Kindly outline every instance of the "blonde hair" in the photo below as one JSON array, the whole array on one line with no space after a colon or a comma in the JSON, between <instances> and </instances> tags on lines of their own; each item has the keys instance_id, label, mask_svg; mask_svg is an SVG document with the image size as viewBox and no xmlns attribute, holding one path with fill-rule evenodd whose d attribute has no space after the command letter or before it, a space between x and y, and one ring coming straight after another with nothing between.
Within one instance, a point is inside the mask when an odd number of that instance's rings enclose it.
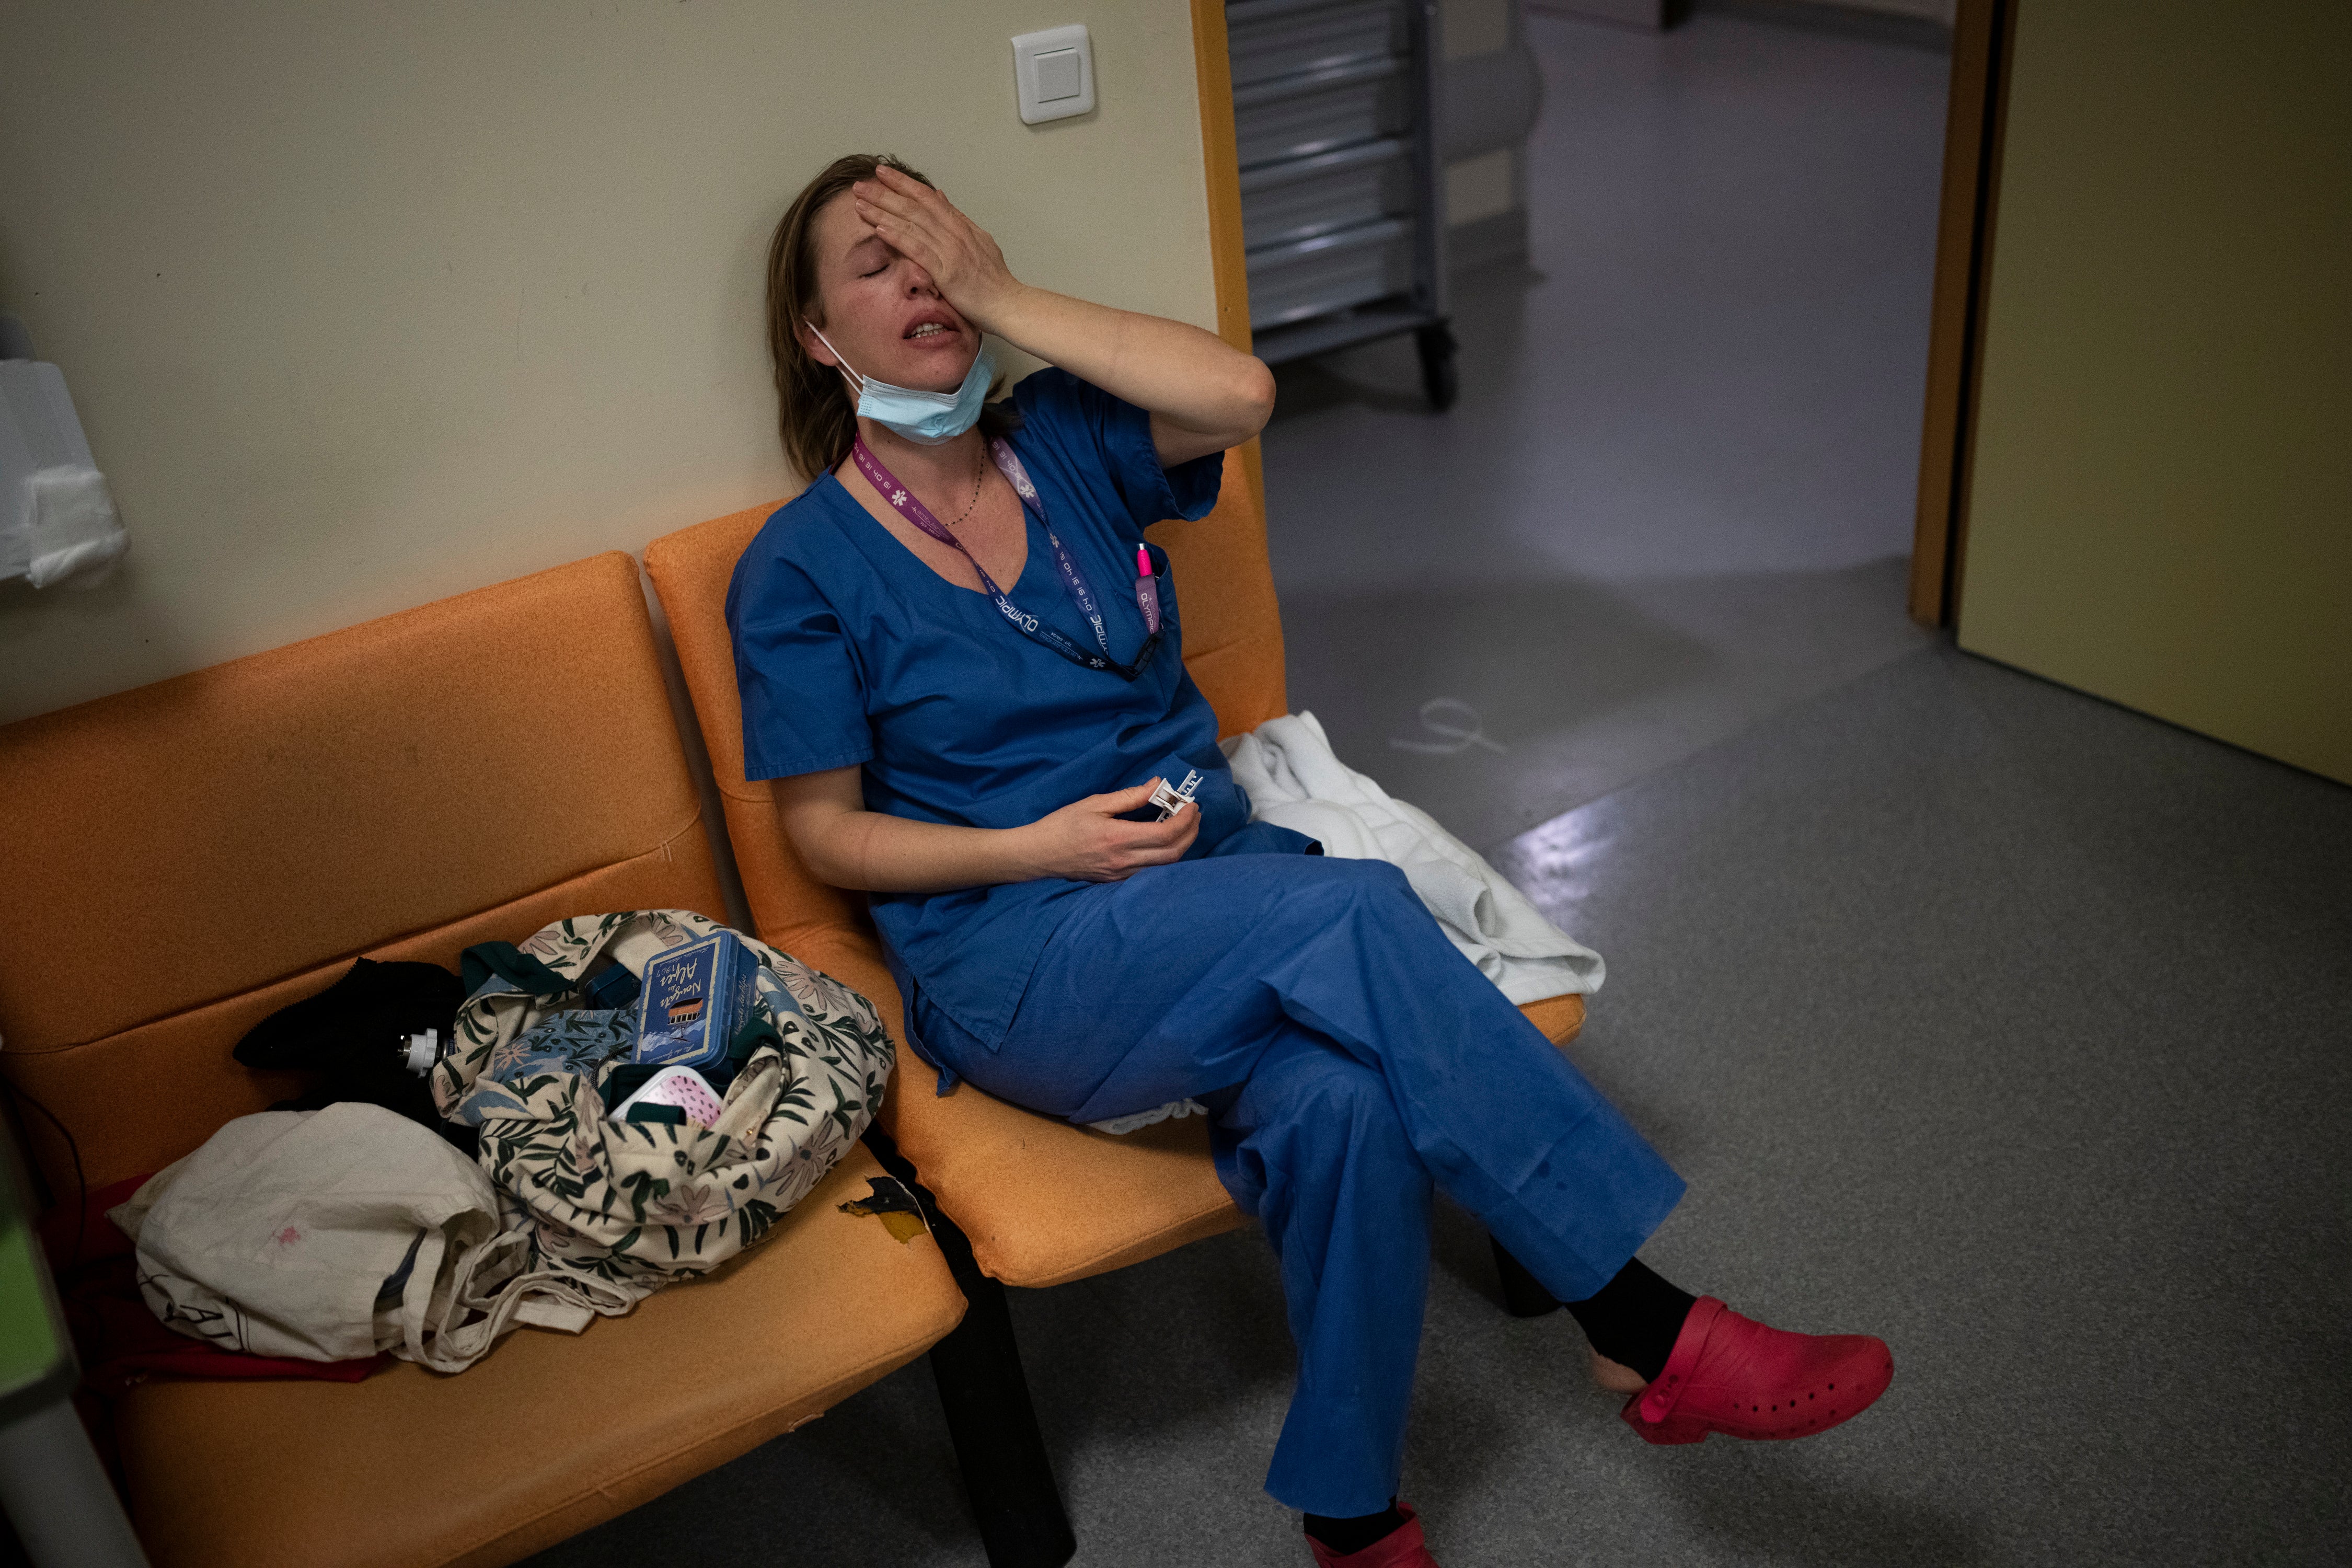
<instances>
[{"instance_id":1,"label":"blonde hair","mask_svg":"<svg viewBox=\"0 0 2352 1568\"><path fill-rule=\"evenodd\" d=\"M929 186L931 181L891 154L858 153L837 158L805 185L784 213L772 237L767 261L767 319L774 380L779 401L779 434L786 457L805 480L813 481L845 459L857 435L854 400L840 372L812 358L802 340L801 325L814 320L818 304L818 260L814 249L815 219L824 207L855 184L872 179L879 167L889 166ZM988 435L1001 434L1018 424L1009 409L992 406L983 411L982 427ZM1003 390L1001 378L989 395L995 399Z\"/></svg>"}]
</instances>

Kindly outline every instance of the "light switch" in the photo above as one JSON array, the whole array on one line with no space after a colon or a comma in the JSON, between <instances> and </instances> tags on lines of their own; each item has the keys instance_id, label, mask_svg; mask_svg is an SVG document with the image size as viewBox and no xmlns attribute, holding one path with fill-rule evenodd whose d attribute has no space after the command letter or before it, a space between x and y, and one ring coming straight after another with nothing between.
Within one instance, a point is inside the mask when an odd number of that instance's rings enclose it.
<instances>
[{"instance_id":1,"label":"light switch","mask_svg":"<svg viewBox=\"0 0 2352 1568\"><path fill-rule=\"evenodd\" d=\"M1061 49L1039 55L1036 58L1037 97L1041 104L1052 104L1079 96L1082 81L1081 63L1076 49Z\"/></svg>"},{"instance_id":2,"label":"light switch","mask_svg":"<svg viewBox=\"0 0 2352 1568\"><path fill-rule=\"evenodd\" d=\"M1070 25L1012 37L1020 118L1030 124L1090 112L1097 105L1090 41L1085 25Z\"/></svg>"}]
</instances>

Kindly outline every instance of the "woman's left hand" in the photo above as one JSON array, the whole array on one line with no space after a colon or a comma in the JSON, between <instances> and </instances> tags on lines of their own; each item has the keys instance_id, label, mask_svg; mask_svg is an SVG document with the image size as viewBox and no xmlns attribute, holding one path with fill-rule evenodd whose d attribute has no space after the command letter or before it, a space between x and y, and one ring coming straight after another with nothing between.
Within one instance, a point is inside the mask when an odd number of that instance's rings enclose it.
<instances>
[{"instance_id":1,"label":"woman's left hand","mask_svg":"<svg viewBox=\"0 0 2352 1568\"><path fill-rule=\"evenodd\" d=\"M856 211L888 245L924 268L946 301L982 331L995 330L991 318L1021 289L992 237L955 207L941 192L886 165L877 168L875 179L856 183L851 189Z\"/></svg>"}]
</instances>

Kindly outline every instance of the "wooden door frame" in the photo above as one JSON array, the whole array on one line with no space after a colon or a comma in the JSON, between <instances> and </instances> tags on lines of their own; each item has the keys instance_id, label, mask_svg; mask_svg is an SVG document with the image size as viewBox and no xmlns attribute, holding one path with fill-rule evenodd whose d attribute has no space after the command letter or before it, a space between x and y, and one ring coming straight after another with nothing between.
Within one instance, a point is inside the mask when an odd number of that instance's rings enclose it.
<instances>
[{"instance_id":1,"label":"wooden door frame","mask_svg":"<svg viewBox=\"0 0 2352 1568\"><path fill-rule=\"evenodd\" d=\"M1223 340L1246 353L1253 348L1224 0L1192 0L1191 5L1217 330ZM1238 449L1244 479L1258 515L1265 516L1265 502L1260 443L1254 437Z\"/></svg>"},{"instance_id":2,"label":"wooden door frame","mask_svg":"<svg viewBox=\"0 0 2352 1568\"><path fill-rule=\"evenodd\" d=\"M1958 0L1955 23L1909 598L1912 618L1927 626L1948 626L1957 619L1964 572L1970 467L1986 300L1992 250L2011 46L2019 0ZM1252 348L1224 0L1191 0L1217 329L1223 339L1246 353ZM1245 478L1263 515L1263 483L1257 442L1252 440L1241 451Z\"/></svg>"},{"instance_id":3,"label":"wooden door frame","mask_svg":"<svg viewBox=\"0 0 2352 1568\"><path fill-rule=\"evenodd\" d=\"M1971 465L1987 299L1993 247L2008 78L2018 0L1958 0L1954 34L1918 487L1909 592L1909 613L1921 625L1944 627L1957 620L1964 574Z\"/></svg>"},{"instance_id":4,"label":"wooden door frame","mask_svg":"<svg viewBox=\"0 0 2352 1568\"><path fill-rule=\"evenodd\" d=\"M1219 335L1244 353L1252 351L1245 258L1224 0L1191 0L1210 237Z\"/></svg>"}]
</instances>

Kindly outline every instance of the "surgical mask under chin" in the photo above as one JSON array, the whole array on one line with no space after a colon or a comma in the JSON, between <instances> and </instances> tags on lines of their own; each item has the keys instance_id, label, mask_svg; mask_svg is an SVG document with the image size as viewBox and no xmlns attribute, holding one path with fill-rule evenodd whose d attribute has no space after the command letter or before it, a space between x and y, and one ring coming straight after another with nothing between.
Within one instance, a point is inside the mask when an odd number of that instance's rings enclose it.
<instances>
[{"instance_id":1,"label":"surgical mask under chin","mask_svg":"<svg viewBox=\"0 0 2352 1568\"><path fill-rule=\"evenodd\" d=\"M928 446L942 445L964 434L977 423L996 370L992 358L983 346L958 390L951 394L908 389L860 375L813 324L810 329L840 361L840 369L856 395L856 412L914 443Z\"/></svg>"}]
</instances>

